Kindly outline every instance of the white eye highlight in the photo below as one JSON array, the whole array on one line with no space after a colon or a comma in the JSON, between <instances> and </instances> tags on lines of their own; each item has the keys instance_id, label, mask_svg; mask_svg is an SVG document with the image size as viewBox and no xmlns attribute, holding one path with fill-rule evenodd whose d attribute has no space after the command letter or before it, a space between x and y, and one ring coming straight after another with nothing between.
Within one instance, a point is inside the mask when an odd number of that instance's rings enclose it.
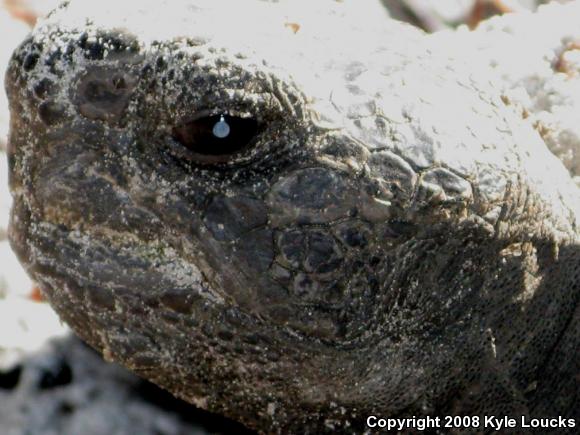
<instances>
[{"instance_id":1,"label":"white eye highlight","mask_svg":"<svg viewBox=\"0 0 580 435\"><path fill-rule=\"evenodd\" d=\"M227 137L230 133L230 127L224 118L224 115L221 115L219 120L213 127L212 132L215 137L222 139Z\"/></svg>"}]
</instances>

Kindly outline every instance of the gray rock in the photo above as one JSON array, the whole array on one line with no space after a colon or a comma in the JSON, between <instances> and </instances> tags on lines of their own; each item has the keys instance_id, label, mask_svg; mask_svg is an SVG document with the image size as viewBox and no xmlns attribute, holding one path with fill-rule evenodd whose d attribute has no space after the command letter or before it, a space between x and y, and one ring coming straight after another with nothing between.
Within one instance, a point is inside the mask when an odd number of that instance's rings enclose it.
<instances>
[{"instance_id":1,"label":"gray rock","mask_svg":"<svg viewBox=\"0 0 580 435\"><path fill-rule=\"evenodd\" d=\"M580 193L571 175L505 93L505 80L484 62L472 63L436 39L396 22L351 21L338 2L321 14L303 15L292 6L304 2L201 1L124 3L104 1L92 5L68 2L42 22L14 54L6 79L12 114L11 186L14 197L11 244L58 313L78 334L110 360L117 361L195 405L232 417L259 431L288 433L363 432L367 416L484 415L579 418L578 369L580 275ZM579 14L577 2L554 15Z\"/></svg>"},{"instance_id":2,"label":"gray rock","mask_svg":"<svg viewBox=\"0 0 580 435\"><path fill-rule=\"evenodd\" d=\"M70 337L50 341L38 353L31 355L12 366L0 370L0 419L3 435L101 435L105 434L128 435L137 433L141 435L204 435L210 433L204 427L191 422L192 417L202 418L199 412L191 407L189 417L185 412L185 407L163 391L156 388L116 365L103 363L102 359L77 339ZM233 423L229 430L240 430ZM168 409L173 404L174 410Z\"/></svg>"}]
</instances>

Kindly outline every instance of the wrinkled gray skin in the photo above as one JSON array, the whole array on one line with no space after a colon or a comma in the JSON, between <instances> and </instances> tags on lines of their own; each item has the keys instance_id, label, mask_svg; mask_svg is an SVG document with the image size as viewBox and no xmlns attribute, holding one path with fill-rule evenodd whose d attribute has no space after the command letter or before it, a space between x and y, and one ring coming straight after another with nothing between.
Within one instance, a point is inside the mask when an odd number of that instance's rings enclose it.
<instances>
[{"instance_id":1,"label":"wrinkled gray skin","mask_svg":"<svg viewBox=\"0 0 580 435\"><path fill-rule=\"evenodd\" d=\"M455 60L413 28L387 21L381 29L348 20L338 12L305 17L297 33L278 5L248 0L239 14L231 1L145 4L143 14L118 2L100 1L95 7L70 5L54 12L14 54L6 79L12 114L9 154L14 203L11 244L52 305L83 339L112 359L196 405L229 416L263 432L360 431L368 414L391 416L481 414L579 417L578 361L580 273L578 188L538 135L495 89L489 74ZM208 152L203 143L221 144L208 133L188 142L187 134L223 113L231 120L234 149Z\"/></svg>"}]
</instances>

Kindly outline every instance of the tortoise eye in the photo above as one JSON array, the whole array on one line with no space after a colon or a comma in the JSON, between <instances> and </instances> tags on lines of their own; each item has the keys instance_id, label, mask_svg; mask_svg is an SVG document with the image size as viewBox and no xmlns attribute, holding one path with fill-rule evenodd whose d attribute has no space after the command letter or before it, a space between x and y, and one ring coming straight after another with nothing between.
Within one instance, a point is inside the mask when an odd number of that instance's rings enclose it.
<instances>
[{"instance_id":1,"label":"tortoise eye","mask_svg":"<svg viewBox=\"0 0 580 435\"><path fill-rule=\"evenodd\" d=\"M248 148L252 140L258 132L258 122L254 119L231 116L222 114L205 117L186 122L174 128L172 134L174 139L193 153L192 159L200 163L206 164L227 162L233 157Z\"/></svg>"}]
</instances>

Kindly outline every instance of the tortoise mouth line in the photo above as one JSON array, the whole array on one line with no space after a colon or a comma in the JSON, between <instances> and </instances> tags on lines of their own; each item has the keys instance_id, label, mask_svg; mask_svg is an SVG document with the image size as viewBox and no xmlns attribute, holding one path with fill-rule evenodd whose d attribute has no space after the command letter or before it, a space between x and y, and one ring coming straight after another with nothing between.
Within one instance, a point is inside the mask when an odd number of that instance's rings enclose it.
<instances>
[{"instance_id":1,"label":"tortoise mouth line","mask_svg":"<svg viewBox=\"0 0 580 435\"><path fill-rule=\"evenodd\" d=\"M192 289L203 288L203 295L214 303L223 304L224 299L215 288L203 275L196 265L188 261L184 255L164 240L145 241L131 233L118 232L99 226L96 230L81 227L71 228L59 222L31 217L28 206L22 201L15 201L9 229L9 241L20 261L34 278L44 275L53 275L76 281L80 285L87 285L99 281L112 287L139 287L143 289L153 288L156 284L161 292L163 283L167 288Z\"/></svg>"}]
</instances>

